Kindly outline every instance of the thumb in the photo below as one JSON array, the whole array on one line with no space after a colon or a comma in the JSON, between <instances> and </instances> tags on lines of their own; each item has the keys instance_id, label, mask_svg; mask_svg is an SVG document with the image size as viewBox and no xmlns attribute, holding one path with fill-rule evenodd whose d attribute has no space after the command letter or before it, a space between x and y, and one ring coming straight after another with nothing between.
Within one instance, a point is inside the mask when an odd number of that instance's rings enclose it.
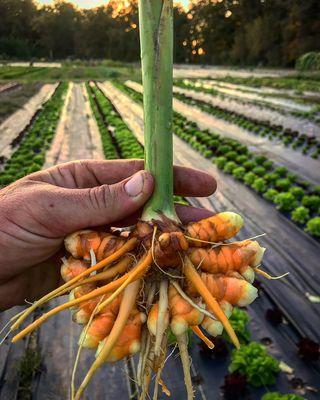
<instances>
[{"instance_id":1,"label":"thumb","mask_svg":"<svg viewBox=\"0 0 320 400\"><path fill-rule=\"evenodd\" d=\"M139 171L131 177L118 183L111 185L103 185L92 188L82 189L66 189L64 197L64 201L60 210L62 220L68 221L68 234L76 230L91 227L108 224L121 220L137 211L144 205L151 195L153 190L153 178L151 174L145 171Z\"/></svg>"}]
</instances>

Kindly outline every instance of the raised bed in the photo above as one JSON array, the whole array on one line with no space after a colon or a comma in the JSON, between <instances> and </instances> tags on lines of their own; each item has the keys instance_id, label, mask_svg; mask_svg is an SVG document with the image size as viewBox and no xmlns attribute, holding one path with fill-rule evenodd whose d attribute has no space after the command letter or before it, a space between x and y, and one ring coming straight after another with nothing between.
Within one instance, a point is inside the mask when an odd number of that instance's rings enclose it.
<instances>
[{"instance_id":1,"label":"raised bed","mask_svg":"<svg viewBox=\"0 0 320 400\"><path fill-rule=\"evenodd\" d=\"M0 185L4 186L28 174L40 170L44 164L46 152L50 146L53 139L58 122L63 102L64 95L67 89L68 83L62 83L56 90L53 96L45 103L28 128L20 134L19 139L18 146L10 157L6 162L3 169L0 174Z\"/></svg>"},{"instance_id":2,"label":"raised bed","mask_svg":"<svg viewBox=\"0 0 320 400\"><path fill-rule=\"evenodd\" d=\"M70 83L69 87L56 131L55 136L50 148L46 154L44 168L50 167L56 164L79 159L85 159L92 158L99 159L103 158L102 146L98 129L93 118L84 85L79 83Z\"/></svg>"},{"instance_id":3,"label":"raised bed","mask_svg":"<svg viewBox=\"0 0 320 400\"><path fill-rule=\"evenodd\" d=\"M232 123L247 130L256 135L264 137L270 140L277 140L281 142L286 146L291 146L294 150L299 151L314 158L318 157L320 150L320 126L307 121L301 121L294 117L287 117L278 115L273 111L266 110L262 107L244 104L240 99L235 100L231 99L220 99L220 97L215 98L215 90L196 86L192 84L187 85L180 81L180 86L175 86L175 96L179 99L188 103L192 102L196 106L212 115L216 118L224 120Z\"/></svg>"},{"instance_id":4,"label":"raised bed","mask_svg":"<svg viewBox=\"0 0 320 400\"><path fill-rule=\"evenodd\" d=\"M25 104L6 119L0 126L0 157L9 159L13 151L12 143L25 131L30 127L43 106L51 97L57 88L57 84L46 84L41 87L38 93L29 99Z\"/></svg>"},{"instance_id":5,"label":"raised bed","mask_svg":"<svg viewBox=\"0 0 320 400\"><path fill-rule=\"evenodd\" d=\"M191 88L194 85L209 89L212 89L212 94L219 96L222 99L233 99L239 101L240 104L252 104L262 108L268 108L284 115L291 115L303 117L316 121L319 113L317 97L315 96L313 102L312 98L307 98L303 96L284 93L274 90L270 94L270 90L252 88L241 85L236 85L224 82L217 82L210 80L199 80L195 81L183 80L182 83L188 85L189 83ZM178 81L179 86L180 81Z\"/></svg>"},{"instance_id":6,"label":"raised bed","mask_svg":"<svg viewBox=\"0 0 320 400\"><path fill-rule=\"evenodd\" d=\"M234 139L249 147L250 151L259 155L263 155L275 162L275 164L287 167L290 171L298 175L302 180L306 180L315 185L320 185L320 177L317 171L320 166L320 161L306 156L291 149L283 146L279 140L275 140L271 141L263 137L251 134L249 131L230 122L219 119L205 111L203 111L196 105L198 104L194 99L190 99L190 104L185 101L181 101L176 98L173 99L174 110L189 120L195 121L201 130L212 132L214 134L216 133L223 137ZM142 88L140 84L132 81L127 81L125 85L141 93Z\"/></svg>"}]
</instances>

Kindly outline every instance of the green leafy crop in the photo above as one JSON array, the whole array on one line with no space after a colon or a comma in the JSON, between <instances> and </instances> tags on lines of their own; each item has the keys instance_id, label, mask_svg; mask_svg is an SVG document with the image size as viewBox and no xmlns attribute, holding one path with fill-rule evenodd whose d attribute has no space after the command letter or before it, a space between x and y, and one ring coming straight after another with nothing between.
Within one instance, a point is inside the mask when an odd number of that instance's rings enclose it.
<instances>
[{"instance_id":1,"label":"green leafy crop","mask_svg":"<svg viewBox=\"0 0 320 400\"><path fill-rule=\"evenodd\" d=\"M307 224L306 231L307 232L313 235L313 236L320 237L320 217L316 217L311 219L310 219Z\"/></svg>"},{"instance_id":2,"label":"green leafy crop","mask_svg":"<svg viewBox=\"0 0 320 400\"><path fill-rule=\"evenodd\" d=\"M269 392L262 396L261 400L305 400L304 398L298 395L294 394L282 394L278 392Z\"/></svg>"},{"instance_id":3,"label":"green leafy crop","mask_svg":"<svg viewBox=\"0 0 320 400\"><path fill-rule=\"evenodd\" d=\"M238 308L234 308L234 309L231 316L229 320L231 324L239 339L240 343L245 344L247 344L250 340L251 334L247 327L247 325L249 321L249 316L247 312ZM224 332L224 337L227 341L231 342L231 341L228 335Z\"/></svg>"},{"instance_id":4,"label":"green leafy crop","mask_svg":"<svg viewBox=\"0 0 320 400\"><path fill-rule=\"evenodd\" d=\"M277 206L277 210L278 209L282 211L291 211L297 207L298 205L298 203L294 196L291 193L287 192L282 192L284 193L280 193L275 197L274 201Z\"/></svg>"},{"instance_id":5,"label":"green leafy crop","mask_svg":"<svg viewBox=\"0 0 320 400\"><path fill-rule=\"evenodd\" d=\"M293 210L291 214L291 217L293 221L298 223L303 224L309 219L310 215L309 211L306 207L300 206Z\"/></svg>"},{"instance_id":6,"label":"green leafy crop","mask_svg":"<svg viewBox=\"0 0 320 400\"><path fill-rule=\"evenodd\" d=\"M268 354L264 346L256 342L252 342L247 345L242 345L239 350L233 350L231 359L233 359L229 367L229 372L238 372L246 376L248 380L248 383L255 387L259 387L275 383L276 377L280 370L278 360Z\"/></svg>"}]
</instances>

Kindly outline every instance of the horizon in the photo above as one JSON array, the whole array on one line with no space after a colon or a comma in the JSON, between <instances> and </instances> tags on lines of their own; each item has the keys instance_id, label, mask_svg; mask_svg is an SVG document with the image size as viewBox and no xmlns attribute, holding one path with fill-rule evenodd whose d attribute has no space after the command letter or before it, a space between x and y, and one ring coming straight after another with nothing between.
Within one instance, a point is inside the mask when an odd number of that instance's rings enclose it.
<instances>
[{"instance_id":1,"label":"horizon","mask_svg":"<svg viewBox=\"0 0 320 400\"><path fill-rule=\"evenodd\" d=\"M100 6L105 5L109 2L106 0L66 0L64 1L72 3L76 6L81 9L87 9L99 7ZM35 0L35 2L41 5L53 5L55 0ZM174 1L175 5L180 3L184 8L187 8L189 4L189 0L180 0L178 1Z\"/></svg>"}]
</instances>

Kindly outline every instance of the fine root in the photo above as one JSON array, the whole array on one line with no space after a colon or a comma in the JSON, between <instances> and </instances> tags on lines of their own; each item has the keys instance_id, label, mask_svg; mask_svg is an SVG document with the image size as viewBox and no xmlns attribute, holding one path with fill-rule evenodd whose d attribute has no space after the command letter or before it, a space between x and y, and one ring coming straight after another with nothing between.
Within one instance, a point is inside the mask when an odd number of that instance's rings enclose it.
<instances>
[{"instance_id":1,"label":"fine root","mask_svg":"<svg viewBox=\"0 0 320 400\"><path fill-rule=\"evenodd\" d=\"M214 347L214 346L213 342L206 337L199 327L200 326L194 326L191 328L195 335L196 335L206 344L209 349L213 349Z\"/></svg>"},{"instance_id":2,"label":"fine root","mask_svg":"<svg viewBox=\"0 0 320 400\"><path fill-rule=\"evenodd\" d=\"M211 294L208 289L203 282L200 276L194 267L190 259L186 255L184 266L184 272L187 278L194 286L202 297L205 302L210 310L214 313L217 318L222 324L237 349L241 348L240 347L240 343L228 319L221 308L219 304L216 300Z\"/></svg>"},{"instance_id":3,"label":"fine root","mask_svg":"<svg viewBox=\"0 0 320 400\"><path fill-rule=\"evenodd\" d=\"M211 319L216 320L216 317L211 313L202 307L197 304L185 293L177 282L171 281L170 283L172 284L181 296L182 297L193 307L196 309L201 313L207 316Z\"/></svg>"},{"instance_id":4,"label":"fine root","mask_svg":"<svg viewBox=\"0 0 320 400\"><path fill-rule=\"evenodd\" d=\"M167 319L168 311L168 281L163 279L160 283L159 302L158 315L156 327L155 350L154 348L155 356L160 356L161 343L163 336L168 326L168 317Z\"/></svg>"},{"instance_id":5,"label":"fine root","mask_svg":"<svg viewBox=\"0 0 320 400\"><path fill-rule=\"evenodd\" d=\"M109 335L102 346L96 357L96 359L90 368L79 388L75 396L75 400L79 400L83 392L89 383L92 377L96 371L107 359L120 336L128 320L130 314L134 306L141 282L139 281L135 281L125 288L124 294L121 303L118 315L113 326L111 331Z\"/></svg>"},{"instance_id":6,"label":"fine root","mask_svg":"<svg viewBox=\"0 0 320 400\"><path fill-rule=\"evenodd\" d=\"M132 238L127 242L118 250L111 255L85 271L43 297L37 301L30 307L25 311L11 327L11 331L16 330L27 317L36 309L50 300L56 297L68 292L71 286L78 282L83 278L98 270L103 268L109 264L117 260L126 253L131 250L136 246L137 240L136 238Z\"/></svg>"},{"instance_id":7,"label":"fine root","mask_svg":"<svg viewBox=\"0 0 320 400\"><path fill-rule=\"evenodd\" d=\"M177 336L177 341L178 345L183 368L184 378L186 388L187 392L187 400L192 400L194 397L194 392L192 384L190 369L190 362L187 345L188 347L188 338L186 333Z\"/></svg>"},{"instance_id":8,"label":"fine root","mask_svg":"<svg viewBox=\"0 0 320 400\"><path fill-rule=\"evenodd\" d=\"M93 290L87 294L80 297L72 300L60 305L55 308L44 314L12 338L12 342L16 342L20 340L28 334L37 328L42 324L50 317L64 310L72 307L85 301L87 301L110 292L113 292L113 294L99 306L98 311L102 309L105 304L109 304L126 286L135 279L139 279L139 273L143 272L143 267L145 270L148 266L143 263L139 264L131 271L115 281L113 281L108 284ZM146 256L147 261L151 260Z\"/></svg>"},{"instance_id":9,"label":"fine root","mask_svg":"<svg viewBox=\"0 0 320 400\"><path fill-rule=\"evenodd\" d=\"M269 280L278 280L283 278L289 275L289 272L283 274L279 276L272 276L266 272L262 270L257 267L252 269L255 270L253 271L260 275L264 277Z\"/></svg>"},{"instance_id":10,"label":"fine root","mask_svg":"<svg viewBox=\"0 0 320 400\"><path fill-rule=\"evenodd\" d=\"M98 304L96 306L90 317L88 322L85 327L84 327L80 336L80 339L77 353L72 373L71 382L71 400L74 400L75 394L75 379L77 368L80 358L81 353L83 348L83 345L84 341L89 329L94 317L97 313L98 309L98 307L105 297L103 295L100 300Z\"/></svg>"}]
</instances>

